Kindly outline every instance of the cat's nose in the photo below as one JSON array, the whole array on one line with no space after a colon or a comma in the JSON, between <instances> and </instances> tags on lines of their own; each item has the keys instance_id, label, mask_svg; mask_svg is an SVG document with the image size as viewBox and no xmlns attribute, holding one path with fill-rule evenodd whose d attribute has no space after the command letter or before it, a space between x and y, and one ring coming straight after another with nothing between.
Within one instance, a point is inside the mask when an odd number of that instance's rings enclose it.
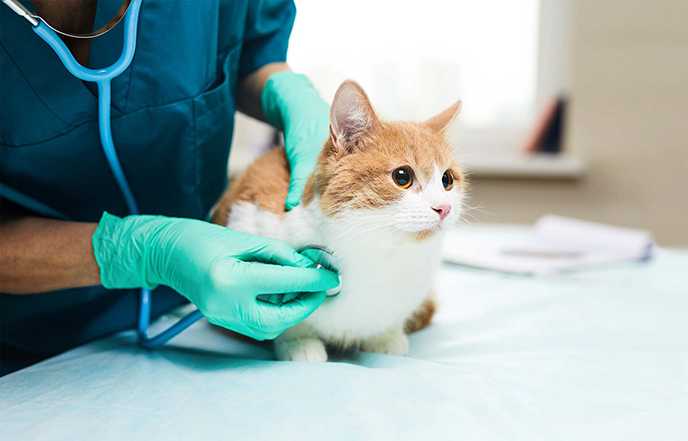
<instances>
[{"instance_id":1,"label":"cat's nose","mask_svg":"<svg viewBox=\"0 0 688 441\"><path fill-rule=\"evenodd\" d=\"M440 220L442 220L448 215L451 210L452 207L449 205L440 205L436 207L432 207L433 210L439 214L440 218Z\"/></svg>"}]
</instances>

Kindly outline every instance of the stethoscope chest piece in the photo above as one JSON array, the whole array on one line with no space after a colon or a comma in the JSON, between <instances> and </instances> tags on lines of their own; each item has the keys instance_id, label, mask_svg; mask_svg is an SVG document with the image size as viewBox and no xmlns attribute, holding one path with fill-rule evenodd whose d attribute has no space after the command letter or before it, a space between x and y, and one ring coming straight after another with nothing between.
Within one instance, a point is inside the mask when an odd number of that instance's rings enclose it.
<instances>
[{"instance_id":1,"label":"stethoscope chest piece","mask_svg":"<svg viewBox=\"0 0 688 441\"><path fill-rule=\"evenodd\" d=\"M340 279L340 284L336 287L326 291L327 297L330 298L335 297L341 293L342 287L340 272L334 263L334 255L328 250L318 246L308 246L299 250L299 254L301 254L308 258L315 263L315 267L325 269L336 273Z\"/></svg>"}]
</instances>

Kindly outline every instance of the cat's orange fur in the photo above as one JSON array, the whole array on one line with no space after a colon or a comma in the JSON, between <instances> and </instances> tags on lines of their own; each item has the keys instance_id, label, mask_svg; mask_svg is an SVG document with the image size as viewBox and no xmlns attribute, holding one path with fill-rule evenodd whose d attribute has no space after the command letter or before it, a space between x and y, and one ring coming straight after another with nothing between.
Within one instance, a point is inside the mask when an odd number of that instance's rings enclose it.
<instances>
[{"instance_id":1,"label":"cat's orange fur","mask_svg":"<svg viewBox=\"0 0 688 441\"><path fill-rule=\"evenodd\" d=\"M232 181L229 187L222 196L213 212L211 222L225 226L230 214L230 208L232 204L243 201L255 203L262 209L277 214L285 213L285 202L288 194L290 174L289 167L284 149L280 148L275 148L257 159L236 179Z\"/></svg>"}]
</instances>

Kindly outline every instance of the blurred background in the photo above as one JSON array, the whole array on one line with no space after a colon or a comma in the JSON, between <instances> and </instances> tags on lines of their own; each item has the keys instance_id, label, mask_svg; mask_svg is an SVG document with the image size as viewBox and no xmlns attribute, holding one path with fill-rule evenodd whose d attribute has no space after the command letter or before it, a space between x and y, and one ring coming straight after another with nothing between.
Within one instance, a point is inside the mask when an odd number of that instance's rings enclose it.
<instances>
[{"instance_id":1,"label":"blurred background","mask_svg":"<svg viewBox=\"0 0 688 441\"><path fill-rule=\"evenodd\" d=\"M651 231L659 245L688 247L688 0L500 0L348 1L296 0L297 14L287 59L293 70L307 74L327 101L331 100L340 82L349 77L362 84L381 118L423 121L462 98L463 112L450 140L472 178L471 223L532 223L542 215L550 213ZM238 115L229 173L234 175L274 143L275 134L269 126Z\"/></svg>"}]
</instances>

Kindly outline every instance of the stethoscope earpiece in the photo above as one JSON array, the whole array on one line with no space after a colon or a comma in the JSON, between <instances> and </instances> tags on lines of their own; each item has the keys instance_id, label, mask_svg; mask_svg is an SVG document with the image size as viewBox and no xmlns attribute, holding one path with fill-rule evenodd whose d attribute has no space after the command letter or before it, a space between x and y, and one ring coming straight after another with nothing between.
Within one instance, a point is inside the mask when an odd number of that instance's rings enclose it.
<instances>
[{"instance_id":1,"label":"stethoscope earpiece","mask_svg":"<svg viewBox=\"0 0 688 441\"><path fill-rule=\"evenodd\" d=\"M91 39L103 35L108 32L118 24L124 17L131 6L132 0L124 0L119 10L113 19L108 23L106 25L95 31L83 34L78 34L62 31L53 26L40 16L29 11L17 0L1 0L16 13L24 18L34 26L38 26L40 21L57 33L68 37L80 39Z\"/></svg>"}]
</instances>

